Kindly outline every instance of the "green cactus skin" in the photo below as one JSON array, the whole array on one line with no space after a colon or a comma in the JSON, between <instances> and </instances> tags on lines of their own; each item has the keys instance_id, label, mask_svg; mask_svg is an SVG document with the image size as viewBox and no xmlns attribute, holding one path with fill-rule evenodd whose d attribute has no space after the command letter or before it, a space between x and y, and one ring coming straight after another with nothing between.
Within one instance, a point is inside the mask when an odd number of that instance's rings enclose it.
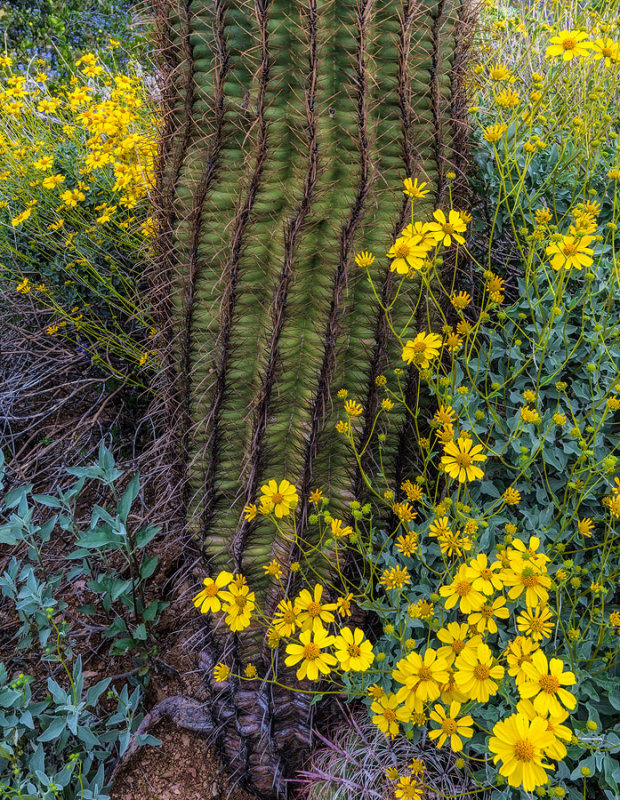
<instances>
[{"instance_id":1,"label":"green cactus skin","mask_svg":"<svg viewBox=\"0 0 620 800\"><path fill-rule=\"evenodd\" d=\"M300 490L299 525L309 539L307 493L319 487L332 499L330 511L346 516L346 503L361 493L360 474L334 424L343 414L335 393L343 387L364 404L362 442L380 401L374 378L400 359L364 274L353 262L357 250L372 250L378 257L373 267L386 300L396 285L383 254L406 220L407 202L401 191L403 177L414 175L428 181L434 190L421 214L445 199L447 165L461 176L464 171L461 74L463 20L468 13L461 0L159 0L157 11L167 83L165 102L167 113L159 175L161 272L170 287L167 314L170 321L179 453L185 465L187 525L199 538L210 573L225 568L244 573L267 612L281 599L260 568L274 557L287 569L296 552L263 517L247 523L242 513L268 479L289 479ZM223 746L233 767L262 795L287 794L281 777L290 774L311 737L307 699L275 691L259 682L214 686L213 702L221 710ZM205 623L207 659L224 660L238 671L251 660L265 676L273 654L252 628L233 637ZM386 473L399 482L416 450L410 431L396 412L382 457ZM405 289L411 303L419 299L420 286L414 279ZM428 328L429 311L421 298L418 325ZM408 315L406 299L394 321L403 325ZM410 374L407 391L418 392L415 372Z\"/></svg>"}]
</instances>

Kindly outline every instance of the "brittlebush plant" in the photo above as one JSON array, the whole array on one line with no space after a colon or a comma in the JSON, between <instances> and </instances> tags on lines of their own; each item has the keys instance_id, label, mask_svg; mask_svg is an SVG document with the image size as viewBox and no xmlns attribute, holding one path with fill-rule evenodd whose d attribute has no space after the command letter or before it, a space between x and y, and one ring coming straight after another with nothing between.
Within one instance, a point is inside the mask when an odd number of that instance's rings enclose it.
<instances>
[{"instance_id":1,"label":"brittlebush plant","mask_svg":"<svg viewBox=\"0 0 620 800\"><path fill-rule=\"evenodd\" d=\"M145 284L142 271L153 230L149 207L156 142L153 104L144 79L139 73L121 72L104 66L96 53L86 53L75 61L70 79L55 79L43 60L36 59L26 73L17 71L9 54L0 57L0 238L2 278L14 291L31 296L38 307L49 310L47 325L38 333L44 338L64 336L80 346L91 359L113 374L138 376L154 357L150 341L155 333L144 298Z\"/></svg>"},{"instance_id":2,"label":"brittlebush plant","mask_svg":"<svg viewBox=\"0 0 620 800\"><path fill-rule=\"evenodd\" d=\"M610 100L618 83L620 60L617 40L599 42L608 32L599 16L548 30L534 14L519 24L525 45L513 55L522 69L535 62L540 73L519 78L517 67L497 61L496 38L488 44L490 62L476 69L480 104L471 114L482 127L477 158L486 167L480 179L493 194L494 216L487 255L468 241L483 223L451 205L424 216L416 211L428 190L420 177L405 179L403 192L411 199L411 222L385 252L400 285L419 274L425 288L406 328L396 328L391 317L400 292L383 307L391 333L400 342L402 362L376 381L385 394L367 442L361 439L364 404L342 387L338 434L346 438L365 482L367 499L351 502L348 519L335 518L319 486L311 493L312 523L320 532L318 547L300 539L295 522L298 490L281 475L265 484L246 516L265 515L298 546L297 582L280 585L282 599L272 617L264 614L244 576L224 571L205 581L194 605L234 632L265 624L273 653L273 671L261 676L251 663L237 676L225 662L215 666L215 680L269 680L321 695L332 692L363 699L373 722L389 739L401 735L451 750L478 790L493 789L493 796L618 797L620 739L614 731L620 706L620 614L617 587L620 570L620 480L617 454L620 406L617 227L619 210L620 162ZM398 406L410 415L421 454L414 472L397 486L384 473L370 474L363 459L373 439L380 450ZM398 800L425 796L425 771L418 766L411 772L388 771ZM499 219L512 242L514 267L508 275L493 259ZM566 92L578 86L571 112L596 124L594 145L583 125L566 125ZM446 284L446 258L459 268L474 264L472 285ZM355 259L374 287L378 256L362 250ZM315 572L317 550L334 565L335 579L327 582ZM406 393L408 367L417 371L419 392L414 404ZM275 583L281 582L283 572L276 558L263 567ZM380 623L361 628L356 607ZM537 87L534 99L521 87L532 79ZM597 114L591 106L594 95L602 103ZM434 399L434 413L426 411L428 395Z\"/></svg>"}]
</instances>

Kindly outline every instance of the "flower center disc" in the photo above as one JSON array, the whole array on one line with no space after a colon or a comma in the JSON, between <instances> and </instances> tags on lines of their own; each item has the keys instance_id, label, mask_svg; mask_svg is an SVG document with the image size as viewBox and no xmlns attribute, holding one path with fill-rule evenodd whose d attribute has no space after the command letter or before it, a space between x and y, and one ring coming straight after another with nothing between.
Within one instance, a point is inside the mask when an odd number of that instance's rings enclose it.
<instances>
[{"instance_id":1,"label":"flower center disc","mask_svg":"<svg viewBox=\"0 0 620 800\"><path fill-rule=\"evenodd\" d=\"M462 468L467 468L472 465L472 461L471 456L467 453L460 452L459 454L454 457L456 463Z\"/></svg>"},{"instance_id":2,"label":"flower center disc","mask_svg":"<svg viewBox=\"0 0 620 800\"><path fill-rule=\"evenodd\" d=\"M358 645L354 644L350 645L348 649L348 653L350 657L359 657L361 653L360 648Z\"/></svg>"},{"instance_id":3,"label":"flower center disc","mask_svg":"<svg viewBox=\"0 0 620 800\"><path fill-rule=\"evenodd\" d=\"M272 500L274 504L278 504L283 502L283 498L282 494L278 493L277 493L272 496Z\"/></svg>"},{"instance_id":4,"label":"flower center disc","mask_svg":"<svg viewBox=\"0 0 620 800\"><path fill-rule=\"evenodd\" d=\"M217 594L218 590L219 587L214 583L204 588L205 594L209 597L213 597Z\"/></svg>"},{"instance_id":5,"label":"flower center disc","mask_svg":"<svg viewBox=\"0 0 620 800\"><path fill-rule=\"evenodd\" d=\"M474 675L477 679L482 681L487 680L490 676L490 670L488 666L484 664L478 664L474 670Z\"/></svg>"},{"instance_id":6,"label":"flower center disc","mask_svg":"<svg viewBox=\"0 0 620 800\"><path fill-rule=\"evenodd\" d=\"M550 694L556 693L560 686L559 680L556 676L552 675L544 675L539 678L539 684L542 690Z\"/></svg>"},{"instance_id":7,"label":"flower center disc","mask_svg":"<svg viewBox=\"0 0 620 800\"><path fill-rule=\"evenodd\" d=\"M312 617L319 616L321 611L321 607L319 603L314 601L308 604L307 610L308 614Z\"/></svg>"},{"instance_id":8,"label":"flower center disc","mask_svg":"<svg viewBox=\"0 0 620 800\"><path fill-rule=\"evenodd\" d=\"M451 719L445 719L442 723L442 729L446 734L451 736L456 733L457 729L457 724L455 720Z\"/></svg>"},{"instance_id":9,"label":"flower center disc","mask_svg":"<svg viewBox=\"0 0 620 800\"><path fill-rule=\"evenodd\" d=\"M310 660L314 660L318 658L320 654L320 649L313 641L304 646L303 654L305 659Z\"/></svg>"},{"instance_id":10,"label":"flower center disc","mask_svg":"<svg viewBox=\"0 0 620 800\"><path fill-rule=\"evenodd\" d=\"M418 674L420 681L428 681L432 679L432 672L430 668L424 665L420 669Z\"/></svg>"},{"instance_id":11,"label":"flower center disc","mask_svg":"<svg viewBox=\"0 0 620 800\"><path fill-rule=\"evenodd\" d=\"M514 751L517 758L522 761L527 762L531 761L534 756L534 747L529 741L525 740L520 740L515 743L514 747Z\"/></svg>"},{"instance_id":12,"label":"flower center disc","mask_svg":"<svg viewBox=\"0 0 620 800\"><path fill-rule=\"evenodd\" d=\"M406 258L409 254L410 249L409 244L405 242L400 242L402 243L396 244L394 249L395 257L400 258Z\"/></svg>"}]
</instances>

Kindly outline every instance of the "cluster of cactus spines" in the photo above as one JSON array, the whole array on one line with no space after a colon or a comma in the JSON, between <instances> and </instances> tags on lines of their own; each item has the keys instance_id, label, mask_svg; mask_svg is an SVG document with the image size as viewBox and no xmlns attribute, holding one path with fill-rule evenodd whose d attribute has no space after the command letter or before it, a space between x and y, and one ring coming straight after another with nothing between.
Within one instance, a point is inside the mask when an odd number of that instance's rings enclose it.
<instances>
[{"instance_id":1,"label":"cluster of cactus spines","mask_svg":"<svg viewBox=\"0 0 620 800\"><path fill-rule=\"evenodd\" d=\"M427 213L445 197L447 168L461 172L455 61L462 0L297 0L158 0L157 14L167 78L165 101L167 115L159 174L160 253L170 288L169 313L179 452L186 465L186 506L189 526L199 538L210 570L231 569L244 573L268 610L280 599L260 568L274 557L286 568L296 556L294 546L277 535L273 525L259 516L248 522L241 511L256 499L263 481L287 477L299 489L298 525L305 538L312 539L307 500L310 489L321 488L332 499L331 512L346 515L346 503L360 494L360 476L345 441L334 430L342 407L335 394L342 387L364 404L362 441L381 399L374 379L399 360L399 352L354 254L361 249L374 251L386 301L396 285L383 254L407 220L407 200L400 191L403 178L413 175L428 181L434 192L419 213ZM310 731L306 700L273 691L267 684L218 687L227 752L254 781L254 787L269 795L275 777L288 771L300 749L286 746L292 734L307 742ZM212 656L237 668L251 660L264 676L270 668L272 653L251 631L229 636L205 628ZM417 444L396 413L383 452L383 465L390 476L399 476ZM420 282L407 283L406 294L415 303L420 297ZM404 299L394 325L404 325L409 313ZM424 299L419 304L419 325L429 325ZM411 372L408 391L417 391L416 374Z\"/></svg>"},{"instance_id":2,"label":"cluster of cactus spines","mask_svg":"<svg viewBox=\"0 0 620 800\"><path fill-rule=\"evenodd\" d=\"M299 799L305 800L393 800L395 783L385 773L389 767L404 775L408 773L408 767L415 758L425 766L421 777L426 784L432 787L429 797L465 797L475 794L482 800L490 800L490 791L478 795L479 790L467 775L456 766L456 758L449 748L437 749L434 744L426 747L424 741L414 744L402 736L390 742L370 721L364 712L352 713L342 706L338 710L339 722L334 725L328 736L318 735L317 747L295 781L300 786Z\"/></svg>"}]
</instances>

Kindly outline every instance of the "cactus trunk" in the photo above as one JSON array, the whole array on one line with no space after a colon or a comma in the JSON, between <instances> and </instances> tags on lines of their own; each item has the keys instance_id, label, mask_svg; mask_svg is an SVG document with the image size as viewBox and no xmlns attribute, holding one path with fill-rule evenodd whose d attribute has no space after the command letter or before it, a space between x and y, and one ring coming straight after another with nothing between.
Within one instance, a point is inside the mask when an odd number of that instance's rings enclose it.
<instances>
[{"instance_id":1,"label":"cactus trunk","mask_svg":"<svg viewBox=\"0 0 620 800\"><path fill-rule=\"evenodd\" d=\"M340 509L360 491L360 479L343 439L334 432L341 405L334 396L342 386L365 405L365 420L371 420L378 404L375 377L400 358L362 271L353 263L356 250L375 251L386 299L394 283L383 254L406 220L402 179L413 174L429 182L439 203L445 191L447 169L463 174L460 42L464 5L454 0L159 0L158 16L167 81L167 121L160 172L160 250L170 285L169 305L179 447L186 466L187 523L200 538L210 571L225 568L244 573L266 607L278 601L260 567L275 556L286 569L296 553L261 516L249 523L241 512L268 478L287 478L300 490L299 525L307 538L307 496L311 488L322 488ZM311 718L304 696L281 696L259 683L249 691L233 685L214 691L214 702L221 711L223 742L232 764L262 794L285 792L280 778L296 766L302 748L290 742L308 742ZM212 659L240 665L252 660L263 676L271 668L271 653L252 628L234 636L206 630ZM383 456L385 469L399 477L412 446L410 430L393 426ZM414 279L406 290L415 297L421 288Z\"/></svg>"}]
</instances>

